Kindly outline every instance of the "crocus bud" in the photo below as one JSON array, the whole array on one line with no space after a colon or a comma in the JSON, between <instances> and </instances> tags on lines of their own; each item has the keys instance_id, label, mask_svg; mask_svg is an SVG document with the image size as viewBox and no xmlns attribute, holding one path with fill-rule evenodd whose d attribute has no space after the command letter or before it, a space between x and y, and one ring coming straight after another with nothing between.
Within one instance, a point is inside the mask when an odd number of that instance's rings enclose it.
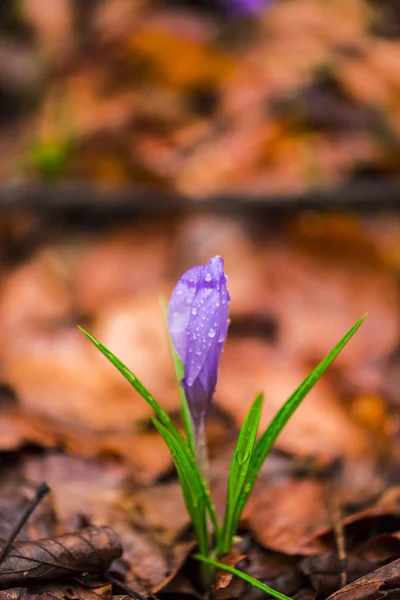
<instances>
[{"instance_id":1,"label":"crocus bud","mask_svg":"<svg viewBox=\"0 0 400 600\"><path fill-rule=\"evenodd\" d=\"M264 6L271 3L271 0L223 0L224 4L230 11L239 15L254 15L261 12Z\"/></svg>"},{"instance_id":2,"label":"crocus bud","mask_svg":"<svg viewBox=\"0 0 400 600\"><path fill-rule=\"evenodd\" d=\"M219 361L227 335L228 325L228 303L230 299L226 284L227 277L224 272L224 260L219 256L215 256L204 266L196 266L185 272L179 280L174 290L169 303L168 319L171 338L177 353L184 365L184 377L181 382L193 420L196 433L210 405L217 381Z\"/></svg>"}]
</instances>

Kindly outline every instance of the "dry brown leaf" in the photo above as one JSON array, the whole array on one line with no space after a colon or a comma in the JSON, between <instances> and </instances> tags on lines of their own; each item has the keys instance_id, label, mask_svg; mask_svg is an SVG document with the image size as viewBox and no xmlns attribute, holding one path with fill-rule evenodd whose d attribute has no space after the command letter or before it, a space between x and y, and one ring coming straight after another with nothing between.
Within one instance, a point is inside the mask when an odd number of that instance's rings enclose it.
<instances>
[{"instance_id":1,"label":"dry brown leaf","mask_svg":"<svg viewBox=\"0 0 400 600\"><path fill-rule=\"evenodd\" d=\"M211 132L208 139L203 143L198 140L195 147L185 157L179 165L176 183L178 190L185 194L202 197L209 195L215 189L224 189L226 180L230 181L233 186L237 177L242 173L248 173L261 154L264 147L269 143L273 130L270 122L263 114L253 111L253 113L235 121L229 129L222 128L222 133L218 133L218 122L215 133Z\"/></svg>"},{"instance_id":2,"label":"dry brown leaf","mask_svg":"<svg viewBox=\"0 0 400 600\"><path fill-rule=\"evenodd\" d=\"M244 520L248 521L251 530L259 543L267 548L290 555L316 553L321 552L324 548L324 543L315 541L315 532L321 525L329 522L329 512L327 508L327 502L326 491L323 484L310 480L299 480L291 479L268 487L260 485L254 492L251 498L243 516Z\"/></svg>"},{"instance_id":3,"label":"dry brown leaf","mask_svg":"<svg viewBox=\"0 0 400 600\"><path fill-rule=\"evenodd\" d=\"M67 55L67 50L71 49L74 37L73 32L73 7L68 0L19 0L19 7L23 16L29 23L35 32L42 52L46 60L52 63L59 63L61 59Z\"/></svg>"},{"instance_id":4,"label":"dry brown leaf","mask_svg":"<svg viewBox=\"0 0 400 600\"><path fill-rule=\"evenodd\" d=\"M356 256L344 249L343 244L333 243L320 239L318 244L300 247L289 243L267 243L264 247L264 268L263 275L267 291L265 295L265 308L270 310L279 317L279 337L286 350L308 359L319 361L326 355L353 324L365 313L370 313L362 329L338 357L336 363L348 367L364 362L371 365L389 355L396 347L400 332L399 291L393 274L382 266Z\"/></svg>"},{"instance_id":5,"label":"dry brown leaf","mask_svg":"<svg viewBox=\"0 0 400 600\"><path fill-rule=\"evenodd\" d=\"M388 564L368 574L329 596L328 600L395 600L399 597L400 591L400 559Z\"/></svg>"},{"instance_id":6,"label":"dry brown leaf","mask_svg":"<svg viewBox=\"0 0 400 600\"><path fill-rule=\"evenodd\" d=\"M311 370L300 361L292 359L287 355L281 355L265 342L249 338L241 340L230 339L222 356L220 374L216 394L216 402L230 414L238 425L242 423L257 392L264 391L265 397L259 432L263 431L272 418ZM281 433L276 443L277 448L302 456L313 456L323 462L342 456L371 455L368 440L364 432L352 422L341 405L326 376L312 390Z\"/></svg>"},{"instance_id":7,"label":"dry brown leaf","mask_svg":"<svg viewBox=\"0 0 400 600\"><path fill-rule=\"evenodd\" d=\"M160 293L165 284L173 256L173 248L171 244L173 229L163 224L154 222L123 229L119 227L106 236L102 236L98 241L94 241L81 256L75 272L73 285L76 300L82 310L91 312L103 309L109 304L127 297L133 297L147 292Z\"/></svg>"},{"instance_id":8,"label":"dry brown leaf","mask_svg":"<svg viewBox=\"0 0 400 600\"><path fill-rule=\"evenodd\" d=\"M0 600L111 600L113 596L112 584L98 584L94 586L88 587L75 581L68 581L64 583L54 582L48 584L30 585L29 588L11 588L6 590L0 591Z\"/></svg>"},{"instance_id":9,"label":"dry brown leaf","mask_svg":"<svg viewBox=\"0 0 400 600\"><path fill-rule=\"evenodd\" d=\"M18 268L12 271L3 279L0 295L0 308L1 336L10 335L30 324L34 326L40 323L47 323L58 322L66 319L72 308L72 297L63 279L57 271L57 266L53 265L45 253L40 253ZM7 344L8 339L2 343Z\"/></svg>"},{"instance_id":10,"label":"dry brown leaf","mask_svg":"<svg viewBox=\"0 0 400 600\"><path fill-rule=\"evenodd\" d=\"M132 389L98 353L75 327L61 327L53 331L45 331L41 328L24 331L8 340L5 370L8 381L18 395L22 408L29 413L57 423L92 430L111 432L118 430L132 431L136 421L148 418L150 412L143 400L135 395Z\"/></svg>"},{"instance_id":11,"label":"dry brown leaf","mask_svg":"<svg viewBox=\"0 0 400 600\"><path fill-rule=\"evenodd\" d=\"M139 527L144 522L152 531L156 539L167 547L171 547L176 539L190 526L190 520L184 502L181 489L179 482L159 485L137 491L130 497L125 499L125 509L131 516L132 522ZM173 514L173 520L170 519Z\"/></svg>"},{"instance_id":12,"label":"dry brown leaf","mask_svg":"<svg viewBox=\"0 0 400 600\"><path fill-rule=\"evenodd\" d=\"M24 410L48 420L69 426L77 426L91 430L103 431L107 434L117 431L132 432L135 424L148 418L151 412L147 404L90 343L75 326L37 322L33 324L23 323L23 329L14 330L6 336L3 329L4 370L7 380L16 392ZM157 298L153 296L151 305L147 298L136 302L129 302L99 314L99 318L93 326L88 328L97 337L135 372L158 398L165 408L178 408L178 396L161 310ZM159 313L158 323L153 317Z\"/></svg>"},{"instance_id":13,"label":"dry brown leaf","mask_svg":"<svg viewBox=\"0 0 400 600\"><path fill-rule=\"evenodd\" d=\"M21 518L25 513L35 496L38 486L43 482L43 478L35 485L31 482L26 480L19 472L18 467L14 464L7 465L3 462L0 479L0 487L1 491L0 500L0 539L9 539L13 530L20 522ZM33 542L38 539L49 538L55 537L60 533L57 527L57 517L51 502L51 497L49 496L40 502L31 515L29 519L23 526L18 535L18 540L23 540L29 542Z\"/></svg>"},{"instance_id":14,"label":"dry brown leaf","mask_svg":"<svg viewBox=\"0 0 400 600\"><path fill-rule=\"evenodd\" d=\"M128 299L112 305L98 313L90 332L116 355L123 363L127 365L157 399L164 409L173 411L179 409L179 398L168 341L162 306L160 302L160 297L154 294L139 294L133 299ZM132 410L136 410L137 414L148 415L153 413L146 402L139 394L132 390L131 395ZM121 375L114 369L117 376L115 380L116 389L125 390L127 386Z\"/></svg>"},{"instance_id":15,"label":"dry brown leaf","mask_svg":"<svg viewBox=\"0 0 400 600\"><path fill-rule=\"evenodd\" d=\"M82 521L93 524L109 525L119 535L124 551L124 555L116 568L125 578L126 584L143 593L154 592L164 587L181 567L194 546L194 542L183 535L189 520L183 508L181 493L177 483L164 485L139 491L137 498L132 487L128 469L114 461L85 460L61 455L49 454L44 457L33 457L25 461L24 472L31 481L40 481L45 479L52 490L53 504L61 527L69 531L74 530ZM180 515L179 519L171 519L171 515ZM159 509L157 499L161 502Z\"/></svg>"},{"instance_id":16,"label":"dry brown leaf","mask_svg":"<svg viewBox=\"0 0 400 600\"><path fill-rule=\"evenodd\" d=\"M137 53L150 65L150 73L157 77L160 83L171 87L186 88L198 85L215 85L227 79L234 71L235 63L230 56L217 48L200 42L181 30L178 36L165 22L153 25L147 24L133 36L130 45L130 51L137 61ZM175 22L171 20L171 25L176 26Z\"/></svg>"},{"instance_id":17,"label":"dry brown leaf","mask_svg":"<svg viewBox=\"0 0 400 600\"><path fill-rule=\"evenodd\" d=\"M117 535L107 527L89 527L78 532L57 537L53 539L42 539L32 542L14 542L8 551L0 566L0 585L4 587L25 582L56 579L86 572L92 572L101 573L107 570L112 561L121 556L122 548Z\"/></svg>"},{"instance_id":18,"label":"dry brown leaf","mask_svg":"<svg viewBox=\"0 0 400 600\"><path fill-rule=\"evenodd\" d=\"M226 599L240 597L244 590L245 586L245 582L239 578L234 578L233 574L221 569L216 572L212 593L215 600L224 600ZM236 567L244 559L246 559L246 555L241 554L237 548L233 548L231 552L222 558L221 562L226 565L232 567Z\"/></svg>"}]
</instances>

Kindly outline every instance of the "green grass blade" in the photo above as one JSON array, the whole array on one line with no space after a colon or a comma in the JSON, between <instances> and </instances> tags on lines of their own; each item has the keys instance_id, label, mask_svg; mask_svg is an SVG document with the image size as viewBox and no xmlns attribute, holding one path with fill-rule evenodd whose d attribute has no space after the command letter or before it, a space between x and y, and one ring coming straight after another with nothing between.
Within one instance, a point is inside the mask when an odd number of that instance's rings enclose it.
<instances>
[{"instance_id":1,"label":"green grass blade","mask_svg":"<svg viewBox=\"0 0 400 600\"><path fill-rule=\"evenodd\" d=\"M222 546L218 551L218 555L226 554L230 551L233 537L236 531L237 525L234 521L234 517L236 510L248 472L256 438L263 405L263 393L258 394L248 412L245 420L242 426L236 447L233 456L229 475L226 507L221 542Z\"/></svg>"},{"instance_id":2,"label":"green grass blade","mask_svg":"<svg viewBox=\"0 0 400 600\"><path fill-rule=\"evenodd\" d=\"M182 450L188 454L188 460L190 460L193 468L197 469L197 467L194 456L183 438L173 423L168 415L161 407L150 393L132 372L110 351L106 348L94 337L81 327L78 327L101 352L120 372L131 385L135 388L154 411L160 421L167 429L179 444ZM203 490L203 493L206 499L206 505L215 531L216 539L219 540L219 527L216 515L216 512L206 485L200 473L199 476Z\"/></svg>"},{"instance_id":3,"label":"green grass blade","mask_svg":"<svg viewBox=\"0 0 400 600\"><path fill-rule=\"evenodd\" d=\"M158 431L163 438L173 458L182 490L188 512L191 518L198 542L202 553L209 555L210 551L207 528L206 507L206 499L197 468L194 468L186 453L166 427L159 421L153 417L153 422Z\"/></svg>"},{"instance_id":4,"label":"green grass blade","mask_svg":"<svg viewBox=\"0 0 400 600\"><path fill-rule=\"evenodd\" d=\"M186 444L181 445L180 441L178 439L178 443L181 447L181 449L185 456L185 460L186 464L190 465L192 476L196 478L197 481L196 486L196 493L201 495L204 499L205 506L210 517L214 532L217 548L220 544L221 531L218 522L215 508L210 495L207 485L192 453ZM155 424L160 432L160 422L157 427L156 422ZM166 438L163 436L166 442Z\"/></svg>"},{"instance_id":5,"label":"green grass blade","mask_svg":"<svg viewBox=\"0 0 400 600\"><path fill-rule=\"evenodd\" d=\"M331 351L308 376L294 392L275 416L257 443L252 456L247 480L237 508L238 511L235 517L238 523L246 502L255 482L263 463L273 446L278 436L292 415L305 397L313 387L345 346L360 327L367 315L364 315L346 334Z\"/></svg>"},{"instance_id":6,"label":"green grass blade","mask_svg":"<svg viewBox=\"0 0 400 600\"><path fill-rule=\"evenodd\" d=\"M180 383L184 376L184 366L175 349L172 342L168 327L168 304L166 299L162 296L161 303L164 314L166 329L170 348L174 364L174 367L179 391L181 416L187 441L190 449L195 456L195 435L192 417L191 416L184 390L180 384Z\"/></svg>"},{"instance_id":7,"label":"green grass blade","mask_svg":"<svg viewBox=\"0 0 400 600\"><path fill-rule=\"evenodd\" d=\"M181 416L185 432L188 445L194 456L195 456L195 434L193 422L184 390L180 383L184 376L184 368L183 364L172 345L171 346L175 370L179 388L180 406Z\"/></svg>"},{"instance_id":8,"label":"green grass blade","mask_svg":"<svg viewBox=\"0 0 400 600\"><path fill-rule=\"evenodd\" d=\"M96 347L118 370L124 377L136 390L150 406L154 411L158 418L169 431L173 434L175 438L180 438L184 442L182 437L178 430L172 422L166 411L164 411L151 394L133 373L110 351L105 347L95 338L82 327L78 326L79 328Z\"/></svg>"},{"instance_id":9,"label":"green grass blade","mask_svg":"<svg viewBox=\"0 0 400 600\"><path fill-rule=\"evenodd\" d=\"M194 558L216 568L219 568L235 575L247 582L263 591L278 600L292 600L291 598L273 589L250 576L243 572L235 568L216 561L208 558L199 554L195 554Z\"/></svg>"},{"instance_id":10,"label":"green grass blade","mask_svg":"<svg viewBox=\"0 0 400 600\"><path fill-rule=\"evenodd\" d=\"M185 454L193 469L197 471L202 488L202 493L204 494L206 505L214 530L217 544L219 544L220 536L220 530L214 506L206 484L201 474L198 469L194 456L187 443L177 429L166 412L161 407L150 393L145 387L127 367L110 351L106 348L94 337L81 327L78 327L100 351L120 372L124 377L139 393L154 411L157 417L162 424L171 434L182 450Z\"/></svg>"}]
</instances>

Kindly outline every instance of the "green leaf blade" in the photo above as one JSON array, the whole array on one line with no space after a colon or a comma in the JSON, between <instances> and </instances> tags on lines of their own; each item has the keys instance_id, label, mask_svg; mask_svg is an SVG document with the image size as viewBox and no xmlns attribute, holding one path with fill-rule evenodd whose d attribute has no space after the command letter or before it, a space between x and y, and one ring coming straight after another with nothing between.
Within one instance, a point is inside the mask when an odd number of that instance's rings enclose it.
<instances>
[{"instance_id":1,"label":"green leaf blade","mask_svg":"<svg viewBox=\"0 0 400 600\"><path fill-rule=\"evenodd\" d=\"M243 423L232 459L228 482L227 500L221 542L221 546L218 550L219 555L225 554L230 551L232 544L233 537L236 531L237 524L234 519L243 486L246 480L255 443L263 405L263 393L257 395L250 408Z\"/></svg>"},{"instance_id":2,"label":"green leaf blade","mask_svg":"<svg viewBox=\"0 0 400 600\"><path fill-rule=\"evenodd\" d=\"M173 347L172 348L173 357L179 390L180 404L180 411L188 445L194 457L195 455L195 434L193 422L183 387L180 384L184 376L184 367L182 362Z\"/></svg>"},{"instance_id":3,"label":"green leaf blade","mask_svg":"<svg viewBox=\"0 0 400 600\"><path fill-rule=\"evenodd\" d=\"M241 514L264 461L271 450L278 436L302 401L328 368L341 351L346 345L362 324L368 314L366 314L352 327L331 351L306 378L289 398L283 406L277 413L257 443L254 450L247 480L242 493L238 507L238 513L236 516L239 522Z\"/></svg>"},{"instance_id":4,"label":"green leaf blade","mask_svg":"<svg viewBox=\"0 0 400 600\"><path fill-rule=\"evenodd\" d=\"M205 505L213 525L217 546L220 542L220 530L214 506L207 486L197 466L194 455L187 443L173 423L168 415L145 387L127 367L110 351L88 332L81 327L78 327L94 345L117 369L124 377L139 393L143 398L151 407L155 413L159 422L169 433L184 454L193 471L196 471L199 483L201 487L201 493L205 499Z\"/></svg>"},{"instance_id":5,"label":"green leaf blade","mask_svg":"<svg viewBox=\"0 0 400 600\"><path fill-rule=\"evenodd\" d=\"M160 406L152 395L134 374L130 370L127 366L120 361L113 353L104 346L95 338L82 327L77 326L102 354L109 360L150 406L160 420L176 438L179 438L184 441L181 435L164 409Z\"/></svg>"},{"instance_id":6,"label":"green leaf blade","mask_svg":"<svg viewBox=\"0 0 400 600\"><path fill-rule=\"evenodd\" d=\"M153 422L156 428L164 440L170 452L173 459L181 486L186 506L194 527L199 546L204 554L208 555L210 551L207 528L206 509L206 500L198 473L184 451L179 444L164 425L154 417Z\"/></svg>"},{"instance_id":7,"label":"green leaf blade","mask_svg":"<svg viewBox=\"0 0 400 600\"><path fill-rule=\"evenodd\" d=\"M249 575L235 568L206 557L200 554L195 554L194 558L216 568L218 568L231 573L261 590L278 600L292 600L291 598L273 589L259 581L255 579Z\"/></svg>"}]
</instances>

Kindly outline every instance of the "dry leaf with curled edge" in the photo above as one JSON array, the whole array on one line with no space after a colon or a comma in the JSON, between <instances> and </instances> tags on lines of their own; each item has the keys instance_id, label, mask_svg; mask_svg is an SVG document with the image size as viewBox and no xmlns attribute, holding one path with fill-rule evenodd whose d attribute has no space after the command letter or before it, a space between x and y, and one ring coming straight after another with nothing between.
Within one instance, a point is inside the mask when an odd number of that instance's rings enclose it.
<instances>
[{"instance_id":1,"label":"dry leaf with curled edge","mask_svg":"<svg viewBox=\"0 0 400 600\"><path fill-rule=\"evenodd\" d=\"M330 596L327 600L397 600L400 596L400 558L358 579Z\"/></svg>"},{"instance_id":2,"label":"dry leaf with curled edge","mask_svg":"<svg viewBox=\"0 0 400 600\"><path fill-rule=\"evenodd\" d=\"M106 570L113 560L121 556L122 549L119 537L109 527L88 527L78 532L61 536L51 539L44 539L33 542L14 542L0 566L0 586L7 586L25 582L54 579L84 572L102 572Z\"/></svg>"},{"instance_id":3,"label":"dry leaf with curled edge","mask_svg":"<svg viewBox=\"0 0 400 600\"><path fill-rule=\"evenodd\" d=\"M95 587L87 587L76 581L68 581L64 583L55 583L38 585L27 588L16 587L0 591L0 600L109 600L113 597L112 584L100 584Z\"/></svg>"}]
</instances>

